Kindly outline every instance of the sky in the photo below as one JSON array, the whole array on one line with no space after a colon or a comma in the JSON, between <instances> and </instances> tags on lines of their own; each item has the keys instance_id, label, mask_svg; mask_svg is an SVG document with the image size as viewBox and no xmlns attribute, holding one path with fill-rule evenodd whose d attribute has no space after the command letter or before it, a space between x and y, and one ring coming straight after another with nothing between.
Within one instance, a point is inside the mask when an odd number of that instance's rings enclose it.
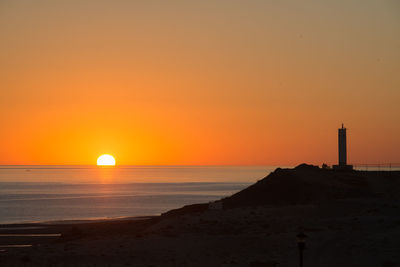
<instances>
[{"instance_id":1,"label":"sky","mask_svg":"<svg viewBox=\"0 0 400 267\"><path fill-rule=\"evenodd\" d=\"M348 130L348 159L350 163L400 163L400 3L394 0L273 1L249 0L190 1L58 0L1 0L0 6L0 164L95 164L98 156L105 153L114 155L118 165L293 165L304 162L316 164L337 163L337 130L343 122Z\"/></svg>"}]
</instances>

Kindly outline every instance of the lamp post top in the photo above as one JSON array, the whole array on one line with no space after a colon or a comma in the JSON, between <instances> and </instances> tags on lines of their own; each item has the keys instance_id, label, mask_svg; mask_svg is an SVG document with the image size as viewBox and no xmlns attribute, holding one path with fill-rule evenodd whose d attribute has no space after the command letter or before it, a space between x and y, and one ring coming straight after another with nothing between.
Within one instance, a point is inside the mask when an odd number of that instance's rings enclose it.
<instances>
[{"instance_id":1,"label":"lamp post top","mask_svg":"<svg viewBox=\"0 0 400 267\"><path fill-rule=\"evenodd\" d=\"M303 232L301 232L296 236L297 238L297 242L300 242L298 243L303 242L304 244L306 237L307 239L307 234L306 236Z\"/></svg>"}]
</instances>

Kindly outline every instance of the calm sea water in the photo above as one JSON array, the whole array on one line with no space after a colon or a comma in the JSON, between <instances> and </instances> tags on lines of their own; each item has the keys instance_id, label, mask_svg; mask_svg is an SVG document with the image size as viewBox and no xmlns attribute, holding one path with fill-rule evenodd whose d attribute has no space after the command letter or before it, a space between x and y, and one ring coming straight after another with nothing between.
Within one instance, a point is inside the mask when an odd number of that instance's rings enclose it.
<instances>
[{"instance_id":1,"label":"calm sea water","mask_svg":"<svg viewBox=\"0 0 400 267\"><path fill-rule=\"evenodd\" d=\"M109 168L105 168L78 166L0 166L0 223L18 223L25 222L113 218L129 216L136 216L157 215L163 212L189 204L209 202L234 193L244 188L269 174L276 167L179 167L175 166L165 167L134 167L130 166Z\"/></svg>"}]
</instances>

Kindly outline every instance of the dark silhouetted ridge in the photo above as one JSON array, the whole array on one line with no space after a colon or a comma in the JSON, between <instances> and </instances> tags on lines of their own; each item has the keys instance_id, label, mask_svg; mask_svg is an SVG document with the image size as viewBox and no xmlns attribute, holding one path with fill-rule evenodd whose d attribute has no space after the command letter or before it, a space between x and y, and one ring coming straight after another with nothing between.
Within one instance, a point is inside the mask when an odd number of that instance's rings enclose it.
<instances>
[{"instance_id":1,"label":"dark silhouetted ridge","mask_svg":"<svg viewBox=\"0 0 400 267\"><path fill-rule=\"evenodd\" d=\"M318 204L324 201L351 198L374 197L398 197L398 188L400 188L400 172L381 172L349 171L343 172L330 169L322 169L316 166L305 164L301 164L292 169L284 169L278 168L267 176L254 184L231 196L221 200L223 204L223 209L233 208L246 206L277 205ZM182 208L169 211L163 214L163 216L173 216L204 211L208 209L208 203L189 205Z\"/></svg>"},{"instance_id":2,"label":"dark silhouetted ridge","mask_svg":"<svg viewBox=\"0 0 400 267\"><path fill-rule=\"evenodd\" d=\"M344 198L365 196L370 194L366 178L354 172L340 173L330 170L325 170L321 169L317 166L302 164L292 169L283 169L279 168L261 180L245 189L227 198L223 199L223 207L228 208L250 205L287 205L313 203L326 200Z\"/></svg>"}]
</instances>

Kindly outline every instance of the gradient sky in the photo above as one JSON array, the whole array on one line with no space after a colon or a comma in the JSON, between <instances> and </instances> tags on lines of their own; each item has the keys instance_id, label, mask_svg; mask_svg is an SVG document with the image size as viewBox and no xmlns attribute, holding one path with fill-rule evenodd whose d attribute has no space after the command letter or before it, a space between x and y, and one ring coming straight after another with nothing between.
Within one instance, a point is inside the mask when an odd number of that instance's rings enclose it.
<instances>
[{"instance_id":1,"label":"gradient sky","mask_svg":"<svg viewBox=\"0 0 400 267\"><path fill-rule=\"evenodd\" d=\"M101 153L109 153L115 156L118 164L156 164L193 165L201 164L288 165L304 162L319 164L337 162L337 129L343 121L348 129L348 160L353 163L400 162L400 2L394 1L263 1L259 0L141 1L1 0L0 8L0 164L94 164Z\"/></svg>"}]
</instances>

